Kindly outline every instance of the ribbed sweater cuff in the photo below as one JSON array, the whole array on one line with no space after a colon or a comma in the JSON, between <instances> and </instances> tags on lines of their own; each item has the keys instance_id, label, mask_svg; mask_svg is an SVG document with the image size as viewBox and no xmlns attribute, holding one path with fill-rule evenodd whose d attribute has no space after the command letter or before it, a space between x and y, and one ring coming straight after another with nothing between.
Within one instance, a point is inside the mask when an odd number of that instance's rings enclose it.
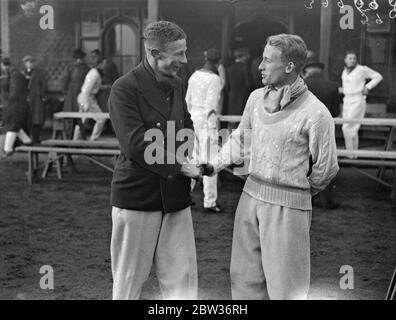
<instances>
[{"instance_id":1,"label":"ribbed sweater cuff","mask_svg":"<svg viewBox=\"0 0 396 320\"><path fill-rule=\"evenodd\" d=\"M249 176L244 187L244 191L256 199L262 201L283 206L290 208L302 210L312 210L312 206L310 190L304 190L288 187L275 185L251 176Z\"/></svg>"}]
</instances>

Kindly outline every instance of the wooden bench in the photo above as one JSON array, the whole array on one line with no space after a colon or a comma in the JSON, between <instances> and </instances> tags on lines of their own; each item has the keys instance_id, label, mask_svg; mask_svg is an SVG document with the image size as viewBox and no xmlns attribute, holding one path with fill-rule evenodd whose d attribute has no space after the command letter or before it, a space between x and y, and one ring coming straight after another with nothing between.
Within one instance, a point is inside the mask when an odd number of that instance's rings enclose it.
<instances>
[{"instance_id":1,"label":"wooden bench","mask_svg":"<svg viewBox=\"0 0 396 320\"><path fill-rule=\"evenodd\" d=\"M62 165L61 158L65 155L79 155L85 157L90 161L111 172L113 172L113 168L106 165L94 158L94 156L109 157L117 156L121 153L119 149L113 149L83 148L39 146L20 146L15 149L15 152L26 152L28 155L28 168L27 177L30 184L34 183L34 176L39 168L36 155L41 153L48 154L48 157L42 174L42 178L46 177L53 163L55 163L57 168L57 175L60 180L62 177Z\"/></svg>"},{"instance_id":2,"label":"wooden bench","mask_svg":"<svg viewBox=\"0 0 396 320\"><path fill-rule=\"evenodd\" d=\"M352 150L338 149L337 152L339 165L348 165L353 166L355 170L362 174L391 189L391 197L392 203L396 203L396 151L388 151L366 150ZM393 182L391 185L383 180L382 177L374 176L364 171L355 167L377 167L384 168L388 167L393 168Z\"/></svg>"},{"instance_id":3,"label":"wooden bench","mask_svg":"<svg viewBox=\"0 0 396 320\"><path fill-rule=\"evenodd\" d=\"M101 112L103 113L81 112L58 112L53 115L54 119L53 128L52 139L56 139L59 133L63 139L66 139L65 124L65 120L72 119L77 120L81 128L83 128L82 119L110 119L109 113ZM81 129L82 136L85 136L85 131Z\"/></svg>"}]
</instances>

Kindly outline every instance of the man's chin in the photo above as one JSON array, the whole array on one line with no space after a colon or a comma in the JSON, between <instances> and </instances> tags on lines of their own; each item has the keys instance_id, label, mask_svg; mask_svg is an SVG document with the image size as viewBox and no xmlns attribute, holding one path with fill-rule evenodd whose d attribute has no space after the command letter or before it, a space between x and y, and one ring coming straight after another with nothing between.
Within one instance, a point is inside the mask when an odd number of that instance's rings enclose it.
<instances>
[{"instance_id":1,"label":"man's chin","mask_svg":"<svg viewBox=\"0 0 396 320\"><path fill-rule=\"evenodd\" d=\"M265 87L266 86L269 84L267 80L263 79L262 78L262 83Z\"/></svg>"}]
</instances>

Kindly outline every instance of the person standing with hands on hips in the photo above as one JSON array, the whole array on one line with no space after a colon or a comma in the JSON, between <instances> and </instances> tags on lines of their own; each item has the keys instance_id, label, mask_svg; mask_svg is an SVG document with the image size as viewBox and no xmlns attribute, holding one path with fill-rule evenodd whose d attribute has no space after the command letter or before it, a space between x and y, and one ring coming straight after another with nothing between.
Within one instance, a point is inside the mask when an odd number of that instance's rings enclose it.
<instances>
[{"instance_id":1,"label":"person standing with hands on hips","mask_svg":"<svg viewBox=\"0 0 396 320\"><path fill-rule=\"evenodd\" d=\"M146 56L138 66L117 80L112 87L108 103L110 118L120 146L121 152L115 166L111 190L112 220L111 254L113 281L113 299L138 299L144 283L149 276L152 264L154 262L162 295L166 299L197 299L197 267L195 241L190 207L191 203L190 189L191 179L199 177L202 169L176 158L176 151L183 141L158 142L165 155L165 163L154 163L147 156L146 151L151 142L145 140L145 133L151 129L161 130L166 137L172 124L177 132L183 128L193 132L193 123L187 108L182 80L175 75L186 62L186 33L174 23L165 21L157 21L147 25L143 33ZM176 150L166 149L173 144Z\"/></svg>"},{"instance_id":2,"label":"person standing with hands on hips","mask_svg":"<svg viewBox=\"0 0 396 320\"><path fill-rule=\"evenodd\" d=\"M345 58L345 67L342 73L342 86L339 90L340 93L344 94L342 117L345 119L363 119L366 111L366 97L371 89L372 90L384 78L377 72L366 66L361 65L357 63L357 54L353 51L347 51ZM358 132L361 124L349 123L342 124L342 129L344 136L346 150L347 149L353 150L358 149L359 141ZM367 83L365 82L371 80Z\"/></svg>"}]
</instances>

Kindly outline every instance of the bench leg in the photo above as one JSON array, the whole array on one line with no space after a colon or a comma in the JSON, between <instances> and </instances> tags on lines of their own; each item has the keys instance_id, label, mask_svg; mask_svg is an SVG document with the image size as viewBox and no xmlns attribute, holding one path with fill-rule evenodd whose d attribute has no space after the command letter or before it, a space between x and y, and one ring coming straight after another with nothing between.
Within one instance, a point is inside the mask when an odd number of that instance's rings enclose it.
<instances>
[{"instance_id":1,"label":"bench leg","mask_svg":"<svg viewBox=\"0 0 396 320\"><path fill-rule=\"evenodd\" d=\"M39 166L39 155L38 153L34 153L34 159L33 166L33 170L36 171Z\"/></svg>"},{"instance_id":2,"label":"bench leg","mask_svg":"<svg viewBox=\"0 0 396 320\"><path fill-rule=\"evenodd\" d=\"M52 161L53 163L52 156L51 152L49 152L48 155L44 169L42 174L42 178L46 178L48 174L48 173L52 167Z\"/></svg>"},{"instance_id":3,"label":"bench leg","mask_svg":"<svg viewBox=\"0 0 396 320\"><path fill-rule=\"evenodd\" d=\"M67 166L69 170L69 173L77 173L77 169L76 168L73 160L72 155L68 154L66 156L67 162Z\"/></svg>"},{"instance_id":4,"label":"bench leg","mask_svg":"<svg viewBox=\"0 0 396 320\"><path fill-rule=\"evenodd\" d=\"M56 162L57 172L58 179L62 179L62 164L60 158L56 155L58 154L54 153L55 155Z\"/></svg>"},{"instance_id":5,"label":"bench leg","mask_svg":"<svg viewBox=\"0 0 396 320\"><path fill-rule=\"evenodd\" d=\"M389 132L385 143L385 147L384 150L386 151L390 151L392 148L393 137L396 133L396 129L395 127L391 127L389 130ZM386 169L385 167L380 167L378 171L377 176L380 179L382 179L385 173Z\"/></svg>"},{"instance_id":6,"label":"bench leg","mask_svg":"<svg viewBox=\"0 0 396 320\"><path fill-rule=\"evenodd\" d=\"M393 170L393 182L391 194L391 198L392 204L396 205L396 166Z\"/></svg>"},{"instance_id":7,"label":"bench leg","mask_svg":"<svg viewBox=\"0 0 396 320\"><path fill-rule=\"evenodd\" d=\"M34 174L34 170L33 165L34 167L33 160L33 155L32 151L29 151L28 154L28 168L27 177L29 184L33 184Z\"/></svg>"}]
</instances>

